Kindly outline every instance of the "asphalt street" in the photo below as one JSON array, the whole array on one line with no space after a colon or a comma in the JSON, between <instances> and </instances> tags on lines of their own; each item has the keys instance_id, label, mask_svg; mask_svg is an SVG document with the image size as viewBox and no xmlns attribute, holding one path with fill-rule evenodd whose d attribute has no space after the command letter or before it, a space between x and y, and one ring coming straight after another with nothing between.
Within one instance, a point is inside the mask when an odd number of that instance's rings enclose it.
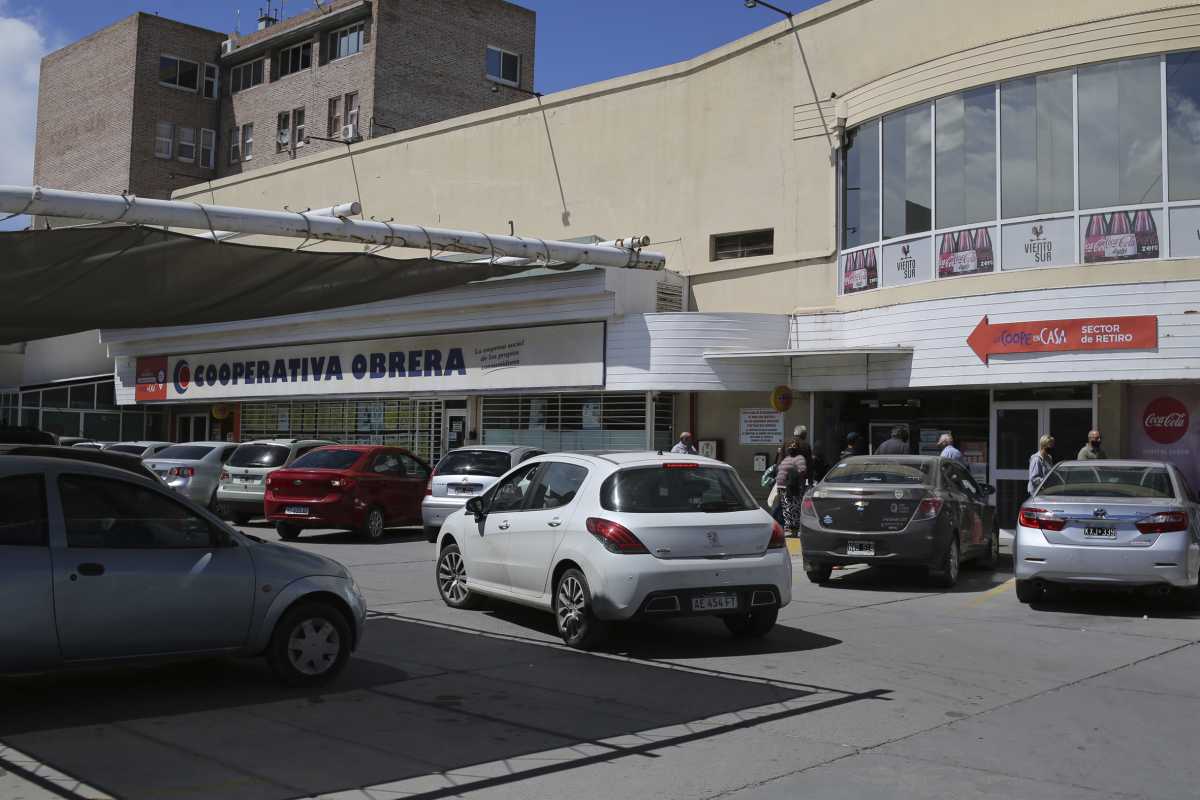
<instances>
[{"instance_id":1,"label":"asphalt street","mask_svg":"<svg viewBox=\"0 0 1200 800\"><path fill-rule=\"evenodd\" d=\"M1032 609L1015 601L1007 557L997 573L965 570L959 588L943 593L912 573L859 569L837 572L828 587L812 586L798 569L793 601L768 639L749 643L732 639L716 619L621 627L600 653L578 653L560 646L551 616L497 603L481 611L453 611L440 603L433 580L434 548L413 531L393 531L380 544L366 544L345 533L310 532L295 545L336 558L351 567L373 610L365 642L337 684L322 691L281 689L260 661L222 660L0 680L0 798L219 798L233 800L448 798L734 798L742 800L777 798L1188 798L1200 797L1200 645L1200 615L1185 605L1115 593L1077 595ZM270 528L250 525L245 530L272 539Z\"/></svg>"}]
</instances>

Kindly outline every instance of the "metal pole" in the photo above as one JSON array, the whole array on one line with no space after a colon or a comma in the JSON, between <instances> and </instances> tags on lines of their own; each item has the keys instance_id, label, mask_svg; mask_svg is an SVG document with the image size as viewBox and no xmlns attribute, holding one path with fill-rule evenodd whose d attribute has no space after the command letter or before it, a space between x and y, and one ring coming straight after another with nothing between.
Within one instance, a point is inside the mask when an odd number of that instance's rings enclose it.
<instances>
[{"instance_id":1,"label":"metal pole","mask_svg":"<svg viewBox=\"0 0 1200 800\"><path fill-rule=\"evenodd\" d=\"M661 269L665 264L665 255L651 251L550 240L323 216L311 213L264 210L199 204L194 202L148 199L118 195L106 195L22 186L0 185L0 211L14 213L214 231L221 230L249 234L291 237L471 253L491 258L505 256L534 260L592 264L601 266Z\"/></svg>"}]
</instances>

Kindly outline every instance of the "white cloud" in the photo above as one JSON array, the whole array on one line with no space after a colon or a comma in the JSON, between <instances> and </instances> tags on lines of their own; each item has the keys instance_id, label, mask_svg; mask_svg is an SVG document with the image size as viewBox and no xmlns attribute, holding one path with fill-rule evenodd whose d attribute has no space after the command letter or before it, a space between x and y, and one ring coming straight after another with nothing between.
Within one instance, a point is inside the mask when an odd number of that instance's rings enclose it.
<instances>
[{"instance_id":1,"label":"white cloud","mask_svg":"<svg viewBox=\"0 0 1200 800\"><path fill-rule=\"evenodd\" d=\"M0 108L5 110L0 116L0 184L32 184L38 81L41 57L47 52L46 39L34 24L24 19L5 15L5 3L0 0L0 76ZM7 228L18 220L11 220Z\"/></svg>"}]
</instances>

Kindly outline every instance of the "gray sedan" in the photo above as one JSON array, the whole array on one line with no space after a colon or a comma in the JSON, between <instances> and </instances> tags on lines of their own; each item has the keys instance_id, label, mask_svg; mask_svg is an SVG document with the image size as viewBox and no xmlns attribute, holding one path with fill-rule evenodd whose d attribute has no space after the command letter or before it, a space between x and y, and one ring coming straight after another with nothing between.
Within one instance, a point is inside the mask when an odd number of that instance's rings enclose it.
<instances>
[{"instance_id":1,"label":"gray sedan","mask_svg":"<svg viewBox=\"0 0 1200 800\"><path fill-rule=\"evenodd\" d=\"M443 522L453 512L463 507L469 498L480 495L512 468L532 457L544 454L542 450L526 446L512 445L491 445L458 448L450 451L441 458L433 471L422 505L422 520L427 542L435 542Z\"/></svg>"},{"instance_id":2,"label":"gray sedan","mask_svg":"<svg viewBox=\"0 0 1200 800\"><path fill-rule=\"evenodd\" d=\"M173 445L143 460L147 466L158 475L171 488L196 503L214 510L218 510L217 491L223 466L237 448L237 444L218 441L199 441Z\"/></svg>"},{"instance_id":3,"label":"gray sedan","mask_svg":"<svg viewBox=\"0 0 1200 800\"><path fill-rule=\"evenodd\" d=\"M1014 547L1017 597L1022 602L1033 602L1046 590L1060 584L1139 587L1164 595L1171 587L1194 588L1200 581L1200 515L1195 494L1182 474L1170 463L1149 461L1064 461L1055 466L1020 509Z\"/></svg>"},{"instance_id":4,"label":"gray sedan","mask_svg":"<svg viewBox=\"0 0 1200 800\"><path fill-rule=\"evenodd\" d=\"M39 671L65 666L134 658L204 654L265 655L279 678L290 685L316 685L337 675L360 640L366 611L361 594L346 568L331 559L241 534L198 506L178 497L152 480L109 467L59 459L0 455L0 603L7 611L0 619L0 674Z\"/></svg>"}]
</instances>

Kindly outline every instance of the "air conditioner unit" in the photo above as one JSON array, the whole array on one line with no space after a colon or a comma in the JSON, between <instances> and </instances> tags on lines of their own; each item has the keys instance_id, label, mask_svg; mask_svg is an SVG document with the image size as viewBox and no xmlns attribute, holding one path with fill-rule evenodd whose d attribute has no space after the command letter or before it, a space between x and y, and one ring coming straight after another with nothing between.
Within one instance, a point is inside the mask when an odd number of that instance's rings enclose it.
<instances>
[{"instance_id":1,"label":"air conditioner unit","mask_svg":"<svg viewBox=\"0 0 1200 800\"><path fill-rule=\"evenodd\" d=\"M277 141L279 145L285 147L289 145L290 141L290 130L284 129L277 132Z\"/></svg>"},{"instance_id":2,"label":"air conditioner unit","mask_svg":"<svg viewBox=\"0 0 1200 800\"><path fill-rule=\"evenodd\" d=\"M341 139L348 141L358 138L357 123L352 123L343 126L341 130Z\"/></svg>"},{"instance_id":3,"label":"air conditioner unit","mask_svg":"<svg viewBox=\"0 0 1200 800\"><path fill-rule=\"evenodd\" d=\"M221 44L221 55L227 55L232 53L235 48L234 43L232 39L226 39Z\"/></svg>"}]
</instances>

